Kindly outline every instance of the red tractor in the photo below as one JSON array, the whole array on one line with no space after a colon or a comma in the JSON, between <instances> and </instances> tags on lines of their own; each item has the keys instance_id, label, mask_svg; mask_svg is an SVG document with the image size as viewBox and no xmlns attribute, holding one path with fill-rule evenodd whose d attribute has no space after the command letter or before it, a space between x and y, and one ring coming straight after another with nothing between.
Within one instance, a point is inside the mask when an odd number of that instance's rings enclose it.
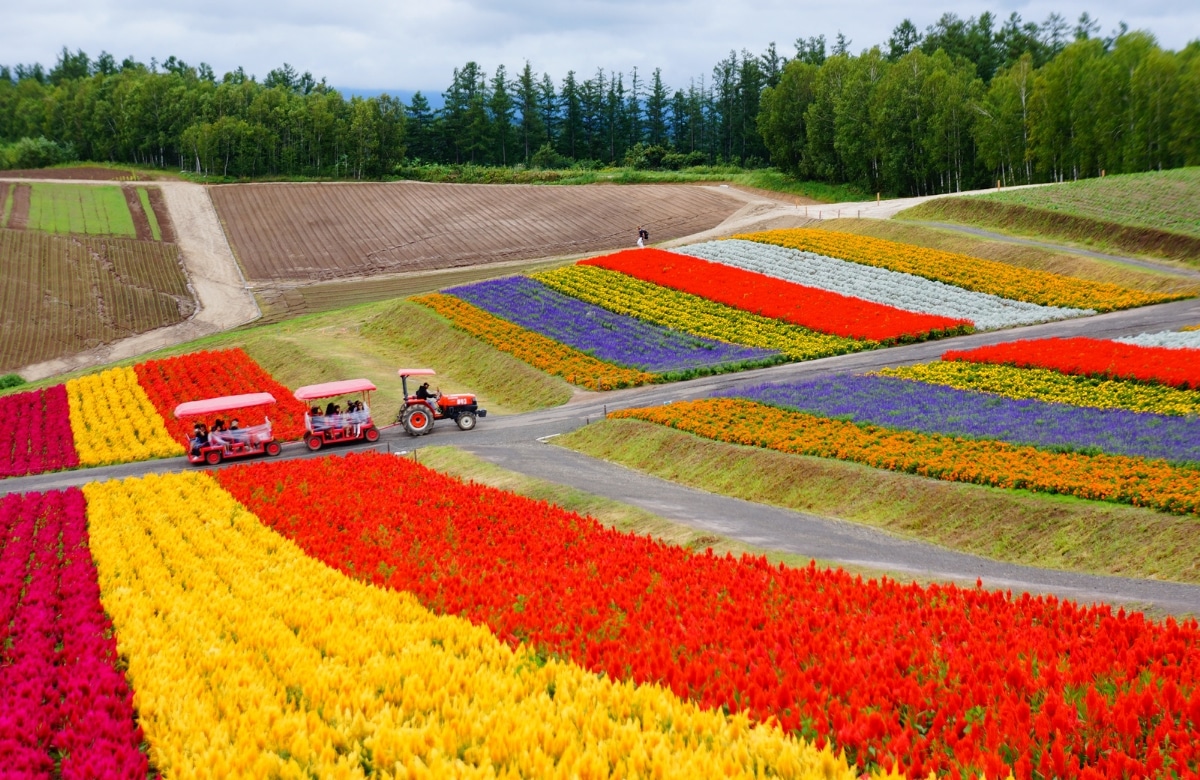
<instances>
[{"instance_id":1,"label":"red tractor","mask_svg":"<svg viewBox=\"0 0 1200 780\"><path fill-rule=\"evenodd\" d=\"M215 427L211 431L206 424L198 420L193 430L193 436L185 441L189 461L196 464L205 463L217 466L222 460L247 457L264 453L273 456L281 454L281 444L273 438L270 420L264 414L264 423L243 428L236 427L238 420L233 420L229 429ZM253 393L187 402L178 405L174 411L176 418L199 417L248 408L275 404L276 400L270 393Z\"/></svg>"},{"instance_id":2,"label":"red tractor","mask_svg":"<svg viewBox=\"0 0 1200 780\"><path fill-rule=\"evenodd\" d=\"M479 408L475 394L443 394L438 391L429 391L427 381L410 395L407 381L409 377L434 376L435 372L431 369L401 369L397 372L401 378L405 400L396 421L403 425L410 435L419 436L429 432L437 419L452 419L462 431L473 430L478 418L486 417L487 411Z\"/></svg>"},{"instance_id":3,"label":"red tractor","mask_svg":"<svg viewBox=\"0 0 1200 780\"><path fill-rule=\"evenodd\" d=\"M348 399L346 409L331 402L322 409L320 404L313 405L305 416L305 442L310 451L317 451L325 445L364 440L371 443L379 440L380 432L373 422L369 406L369 394L377 387L367 379L337 381L302 387L293 392L296 398L306 403L336 397L361 394L361 399Z\"/></svg>"}]
</instances>

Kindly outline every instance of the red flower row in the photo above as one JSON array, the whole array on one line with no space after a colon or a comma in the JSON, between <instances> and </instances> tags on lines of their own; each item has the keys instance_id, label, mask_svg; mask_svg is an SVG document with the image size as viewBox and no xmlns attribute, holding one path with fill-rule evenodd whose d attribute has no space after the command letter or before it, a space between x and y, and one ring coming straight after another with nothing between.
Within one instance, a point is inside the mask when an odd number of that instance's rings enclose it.
<instances>
[{"instance_id":1,"label":"red flower row","mask_svg":"<svg viewBox=\"0 0 1200 780\"><path fill-rule=\"evenodd\" d=\"M274 406L235 410L218 415L226 420L237 419L244 425L260 424L264 415L272 420L274 437L281 440L293 440L303 437L305 406L294 398L292 392L277 382L242 350L238 348L214 352L205 351L145 362L134 366L139 382L175 437L184 438L190 434L194 420L179 420L174 417L174 410L179 403L222 396L261 392L271 393L278 403Z\"/></svg>"},{"instance_id":2,"label":"red flower row","mask_svg":"<svg viewBox=\"0 0 1200 780\"><path fill-rule=\"evenodd\" d=\"M789 282L753 272L684 255L649 248L624 251L583 261L580 265L593 265L622 273L649 282L709 299L743 310L802 326L817 331L847 337L884 342L919 340L948 333L970 332L971 322L935 315L913 313L893 307Z\"/></svg>"},{"instance_id":3,"label":"red flower row","mask_svg":"<svg viewBox=\"0 0 1200 780\"><path fill-rule=\"evenodd\" d=\"M1197 350L1139 346L1106 340L1077 337L1015 341L963 351L951 350L943 354L942 360L1013 365L1019 367L1043 368L1067 374L1134 380L1200 390L1200 354Z\"/></svg>"},{"instance_id":4,"label":"red flower row","mask_svg":"<svg viewBox=\"0 0 1200 780\"><path fill-rule=\"evenodd\" d=\"M706 706L728 707L840 747L861 767L898 765L911 775L1002 776L1116 777L1156 775L1168 763L1179 775L1195 776L1200 766L1200 629L1195 622L1154 624L1141 616L1054 600L935 585L924 587L856 578L839 571L773 567L760 558L715 557L617 531L545 503L449 478L395 457L367 454L338 458L258 464L217 472L217 479L265 522L295 541L309 554L357 578L413 593L430 608L485 624L509 642L523 641L616 678L659 683Z\"/></svg>"},{"instance_id":5,"label":"red flower row","mask_svg":"<svg viewBox=\"0 0 1200 780\"><path fill-rule=\"evenodd\" d=\"M79 463L69 417L69 408L65 386L56 385L44 390L26 392L0 397L0 478L76 467Z\"/></svg>"}]
</instances>

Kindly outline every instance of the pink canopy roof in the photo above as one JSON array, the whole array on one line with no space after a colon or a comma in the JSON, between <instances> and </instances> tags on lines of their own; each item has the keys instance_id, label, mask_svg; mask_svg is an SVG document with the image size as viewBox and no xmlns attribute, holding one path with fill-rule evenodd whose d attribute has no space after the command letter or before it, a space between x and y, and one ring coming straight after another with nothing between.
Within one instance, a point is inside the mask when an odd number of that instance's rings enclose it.
<instances>
[{"instance_id":1,"label":"pink canopy roof","mask_svg":"<svg viewBox=\"0 0 1200 780\"><path fill-rule=\"evenodd\" d=\"M402 377L413 376L431 376L435 375L435 371L433 369L419 368L400 368L397 373Z\"/></svg>"},{"instance_id":2,"label":"pink canopy roof","mask_svg":"<svg viewBox=\"0 0 1200 780\"><path fill-rule=\"evenodd\" d=\"M192 401L179 404L174 411L176 418L180 417L209 414L254 406L276 403L276 399L269 393L253 393Z\"/></svg>"},{"instance_id":3,"label":"pink canopy roof","mask_svg":"<svg viewBox=\"0 0 1200 780\"><path fill-rule=\"evenodd\" d=\"M366 379L352 379L323 383L299 388L293 393L296 399L304 401L337 396L356 392L373 391L377 389L375 385Z\"/></svg>"}]
</instances>

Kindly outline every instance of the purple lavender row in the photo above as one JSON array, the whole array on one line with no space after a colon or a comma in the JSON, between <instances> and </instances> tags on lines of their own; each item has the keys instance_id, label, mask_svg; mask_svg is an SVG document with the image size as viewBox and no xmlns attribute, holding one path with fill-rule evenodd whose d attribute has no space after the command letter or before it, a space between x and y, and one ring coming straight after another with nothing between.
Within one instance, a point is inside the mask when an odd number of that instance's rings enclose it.
<instances>
[{"instance_id":1,"label":"purple lavender row","mask_svg":"<svg viewBox=\"0 0 1200 780\"><path fill-rule=\"evenodd\" d=\"M533 279L518 276L482 282L449 289L444 291L502 318L608 362L653 373L663 373L758 361L768 361L778 352L730 344L676 331L613 312L562 294Z\"/></svg>"},{"instance_id":2,"label":"purple lavender row","mask_svg":"<svg viewBox=\"0 0 1200 780\"><path fill-rule=\"evenodd\" d=\"M868 376L840 376L793 383L769 384L724 391L718 395L742 397L827 417L840 417L884 427L973 438L998 440L1044 448L1090 451L1181 461L1200 461L1200 420L1114 409L1092 409L1028 399L1018 400L987 393L963 390L888 377Z\"/></svg>"},{"instance_id":3,"label":"purple lavender row","mask_svg":"<svg viewBox=\"0 0 1200 780\"><path fill-rule=\"evenodd\" d=\"M8 542L0 559L0 617L6 636L0 650L0 755L5 756L4 777L118 778L145 778L148 767L146 756L139 751L143 732L137 727L130 688L115 666L117 655L110 623L102 610L96 573L88 548L84 497L78 489L63 492L6 496L0 502L0 530Z\"/></svg>"},{"instance_id":4,"label":"purple lavender row","mask_svg":"<svg viewBox=\"0 0 1200 780\"><path fill-rule=\"evenodd\" d=\"M0 458L0 478L77 467L79 463L69 419L69 408L65 386L57 385L43 390L26 392L0 397Z\"/></svg>"}]
</instances>

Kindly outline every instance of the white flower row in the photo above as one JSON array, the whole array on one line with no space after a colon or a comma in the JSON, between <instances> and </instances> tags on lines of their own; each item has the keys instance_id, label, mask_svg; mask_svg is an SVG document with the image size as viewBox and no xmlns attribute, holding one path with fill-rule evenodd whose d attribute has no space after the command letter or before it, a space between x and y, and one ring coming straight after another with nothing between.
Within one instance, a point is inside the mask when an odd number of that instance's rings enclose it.
<instances>
[{"instance_id":1,"label":"white flower row","mask_svg":"<svg viewBox=\"0 0 1200 780\"><path fill-rule=\"evenodd\" d=\"M735 239L704 243L680 248L674 251L711 261L733 266L792 282L911 311L970 320L980 331L1092 315L1095 311L1060 307L1050 307L968 290L918 276L773 245Z\"/></svg>"},{"instance_id":2,"label":"white flower row","mask_svg":"<svg viewBox=\"0 0 1200 780\"><path fill-rule=\"evenodd\" d=\"M1182 332L1170 331L1145 333L1134 336L1113 339L1117 342L1139 346L1160 347L1179 349L1200 349L1200 331L1186 331Z\"/></svg>"}]
</instances>

